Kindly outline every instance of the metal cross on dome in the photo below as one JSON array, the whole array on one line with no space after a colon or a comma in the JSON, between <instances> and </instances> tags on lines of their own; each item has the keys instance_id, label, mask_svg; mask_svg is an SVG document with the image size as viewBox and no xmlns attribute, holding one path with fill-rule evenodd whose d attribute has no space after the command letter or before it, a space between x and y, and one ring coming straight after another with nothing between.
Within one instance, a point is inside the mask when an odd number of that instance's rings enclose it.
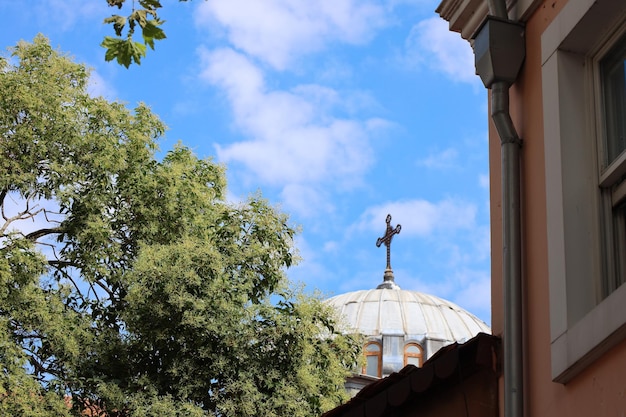
<instances>
[{"instance_id":1,"label":"metal cross on dome","mask_svg":"<svg viewBox=\"0 0 626 417\"><path fill-rule=\"evenodd\" d=\"M380 247L383 242L386 247L387 263L386 269L391 271L390 258L390 247L392 239L395 234L399 234L401 230L401 225L399 224L394 228L391 227L391 217L389 213L386 218L386 224L387 224L385 233L383 237L378 238L376 242L376 246Z\"/></svg>"}]
</instances>

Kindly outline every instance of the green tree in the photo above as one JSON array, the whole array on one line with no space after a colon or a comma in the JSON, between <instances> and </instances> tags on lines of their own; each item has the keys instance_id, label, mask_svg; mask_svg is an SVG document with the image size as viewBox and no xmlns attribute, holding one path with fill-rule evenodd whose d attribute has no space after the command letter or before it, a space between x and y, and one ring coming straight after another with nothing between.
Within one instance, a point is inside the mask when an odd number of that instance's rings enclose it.
<instances>
[{"instance_id":1,"label":"green tree","mask_svg":"<svg viewBox=\"0 0 626 417\"><path fill-rule=\"evenodd\" d=\"M88 70L53 50L41 35L32 44L23 42L12 49L13 59L0 58L0 207L2 216L0 246L0 414L44 416L76 413L91 407L115 416L306 416L317 415L344 400L343 379L357 359L359 342L339 332L331 311L317 297L305 295L288 284L284 271L294 262L293 231L286 217L257 195L240 204L227 203L224 168L208 159L197 159L188 148L178 145L160 161L155 158L156 141L166 127L144 104L130 111L122 104L87 95ZM67 394L71 395L72 411L66 406Z\"/></svg>"}]
</instances>

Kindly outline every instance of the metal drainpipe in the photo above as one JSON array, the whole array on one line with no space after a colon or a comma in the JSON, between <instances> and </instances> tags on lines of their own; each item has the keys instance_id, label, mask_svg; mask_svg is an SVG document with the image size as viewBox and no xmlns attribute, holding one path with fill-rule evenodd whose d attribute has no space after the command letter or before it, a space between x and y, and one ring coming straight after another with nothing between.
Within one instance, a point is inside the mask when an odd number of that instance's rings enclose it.
<instances>
[{"instance_id":1,"label":"metal drainpipe","mask_svg":"<svg viewBox=\"0 0 626 417\"><path fill-rule=\"evenodd\" d=\"M520 153L521 141L513 124L509 111L509 82L495 82L491 89L491 115L501 140L503 249L503 273L504 321L503 340L504 408L504 417L523 417L523 410L522 323L521 238L520 203ZM488 0L490 14L500 18L508 19L506 0Z\"/></svg>"}]
</instances>

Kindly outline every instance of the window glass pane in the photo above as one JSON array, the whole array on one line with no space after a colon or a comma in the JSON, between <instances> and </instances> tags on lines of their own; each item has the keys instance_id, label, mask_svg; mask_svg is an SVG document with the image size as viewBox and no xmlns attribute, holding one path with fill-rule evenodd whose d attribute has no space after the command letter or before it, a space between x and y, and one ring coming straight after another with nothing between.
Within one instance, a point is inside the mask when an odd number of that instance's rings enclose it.
<instances>
[{"instance_id":1,"label":"window glass pane","mask_svg":"<svg viewBox=\"0 0 626 417\"><path fill-rule=\"evenodd\" d=\"M602 80L604 100L605 132L605 151L606 158L605 163L607 166L619 156L626 148L626 35L620 40L600 63L600 68Z\"/></svg>"},{"instance_id":2,"label":"window glass pane","mask_svg":"<svg viewBox=\"0 0 626 417\"><path fill-rule=\"evenodd\" d=\"M626 278L626 204L622 204L613 210L613 222L614 254L615 259L614 260L615 270L613 275L606 284L604 296L607 296L623 284Z\"/></svg>"},{"instance_id":3,"label":"window glass pane","mask_svg":"<svg viewBox=\"0 0 626 417\"><path fill-rule=\"evenodd\" d=\"M420 366L420 358L418 357L407 357L407 365L410 364L415 366L418 367Z\"/></svg>"},{"instance_id":4,"label":"window glass pane","mask_svg":"<svg viewBox=\"0 0 626 417\"><path fill-rule=\"evenodd\" d=\"M365 350L369 352L379 352L380 350L380 348L378 344L374 343L371 343L366 345Z\"/></svg>"},{"instance_id":5,"label":"window glass pane","mask_svg":"<svg viewBox=\"0 0 626 417\"><path fill-rule=\"evenodd\" d=\"M410 344L412 345L407 345L406 348L405 347L407 353L416 354L422 353L421 352L420 348L416 345L414 344Z\"/></svg>"},{"instance_id":6,"label":"window glass pane","mask_svg":"<svg viewBox=\"0 0 626 417\"><path fill-rule=\"evenodd\" d=\"M377 355L370 355L366 356L366 375L375 376L379 376L378 372L379 356Z\"/></svg>"}]
</instances>

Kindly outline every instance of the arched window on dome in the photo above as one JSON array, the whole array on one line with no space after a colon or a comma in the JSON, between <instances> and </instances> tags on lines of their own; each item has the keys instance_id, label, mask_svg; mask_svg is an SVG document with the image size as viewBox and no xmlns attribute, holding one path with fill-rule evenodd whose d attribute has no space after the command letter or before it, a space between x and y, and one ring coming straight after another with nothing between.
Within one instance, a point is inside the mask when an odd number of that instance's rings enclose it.
<instances>
[{"instance_id":1,"label":"arched window on dome","mask_svg":"<svg viewBox=\"0 0 626 417\"><path fill-rule=\"evenodd\" d=\"M382 375L382 347L380 343L376 342L367 342L364 347L364 352L366 361L362 371L365 374L370 376L381 377Z\"/></svg>"},{"instance_id":2,"label":"arched window on dome","mask_svg":"<svg viewBox=\"0 0 626 417\"><path fill-rule=\"evenodd\" d=\"M404 366L409 364L413 365L417 367L421 367L423 360L423 349L419 344L415 343L407 343L404 348Z\"/></svg>"}]
</instances>

